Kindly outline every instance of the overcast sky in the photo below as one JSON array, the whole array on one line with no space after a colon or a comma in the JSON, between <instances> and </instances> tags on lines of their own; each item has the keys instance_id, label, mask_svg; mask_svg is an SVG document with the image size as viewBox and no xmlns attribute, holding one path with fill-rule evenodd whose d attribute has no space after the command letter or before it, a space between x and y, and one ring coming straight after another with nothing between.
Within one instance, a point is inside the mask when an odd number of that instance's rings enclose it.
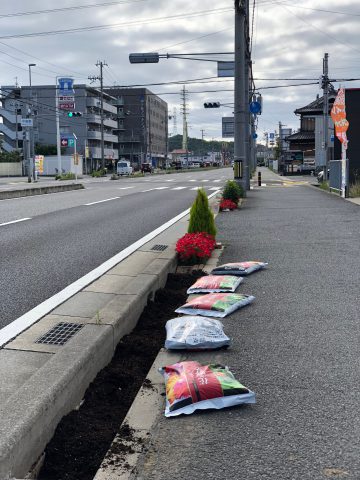
<instances>
[{"instance_id":1,"label":"overcast sky","mask_svg":"<svg viewBox=\"0 0 360 480\"><path fill-rule=\"evenodd\" d=\"M189 113L189 136L201 137L201 128L205 131L205 139L221 139L221 117L231 115L232 108L205 110L202 105L206 101L217 101L230 104L233 100L233 79L217 79L217 63L172 59L165 59L154 65L130 65L128 53L158 51L162 53L230 52L234 50L234 17L233 0L182 1L178 0L132 0L113 2L102 0L17 0L6 2L2 0L0 37L1 85L15 84L15 78L20 85L28 85L28 63L36 63L37 67L32 67L32 84L54 84L56 75L73 75L76 83L89 83L88 75L98 75L97 60L105 60L108 65L104 72L104 85L147 84L214 77L211 81L187 85ZM263 113L258 119L258 133L260 141L265 131L271 132L277 130L279 121L291 128L298 129L299 122L293 110L312 102L320 91L318 85L269 89L265 87L317 81L322 72L322 59L325 52L329 53L330 78L339 79L360 78L360 0L313 0L293 1L256 0L254 11L250 0L253 68L256 86L263 95ZM168 102L170 114L177 108L177 132L182 134L182 119L180 111L180 85L148 86ZM20 35L68 29L106 26L106 28L54 35L14 37ZM342 80L340 85L352 88L360 87L360 82ZM48 10L91 5L102 6L52 12ZM40 11L47 9L46 13L20 15L16 14ZM169 121L169 132L173 134L173 122ZM217 56L216 59L231 59L231 56Z\"/></svg>"}]
</instances>

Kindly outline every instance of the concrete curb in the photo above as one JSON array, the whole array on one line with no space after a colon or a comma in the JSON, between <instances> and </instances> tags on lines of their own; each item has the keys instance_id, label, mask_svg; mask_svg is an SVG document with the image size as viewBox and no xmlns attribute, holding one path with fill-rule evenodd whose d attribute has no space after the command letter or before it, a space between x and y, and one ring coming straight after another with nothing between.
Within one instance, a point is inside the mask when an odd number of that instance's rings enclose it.
<instances>
[{"instance_id":1,"label":"concrete curb","mask_svg":"<svg viewBox=\"0 0 360 480\"><path fill-rule=\"evenodd\" d=\"M30 196L47 194L67 191L74 190L84 189L84 184L73 183L75 184L67 184L50 186L27 188L20 189L16 190L0 191L0 200L16 198Z\"/></svg>"},{"instance_id":2,"label":"concrete curb","mask_svg":"<svg viewBox=\"0 0 360 480\"><path fill-rule=\"evenodd\" d=\"M138 260L135 253L105 275L68 300L5 346L0 352L5 359L11 356L9 362L22 362L18 370L24 370L24 363L29 365L35 355L37 360L36 368L30 369L29 378L20 378L18 387L10 393L0 407L0 478L4 480L12 477L24 478L45 449L62 417L75 408L80 402L87 388L99 371L109 363L119 340L134 328L149 298L153 297L155 291L164 286L168 274L176 269L176 255L174 245L171 245L168 252L142 252ZM36 340L59 322L84 325L64 346L37 344ZM119 281L118 290L114 290L114 282ZM142 271L136 274L136 267ZM124 271L118 272L120 265ZM9 381L16 383L16 378Z\"/></svg>"}]
</instances>

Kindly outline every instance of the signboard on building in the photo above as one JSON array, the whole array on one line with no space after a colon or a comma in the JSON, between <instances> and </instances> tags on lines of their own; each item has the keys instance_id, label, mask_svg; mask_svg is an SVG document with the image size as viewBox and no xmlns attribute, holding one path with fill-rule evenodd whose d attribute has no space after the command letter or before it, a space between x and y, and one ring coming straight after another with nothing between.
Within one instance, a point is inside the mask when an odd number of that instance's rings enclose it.
<instances>
[{"instance_id":1,"label":"signboard on building","mask_svg":"<svg viewBox=\"0 0 360 480\"><path fill-rule=\"evenodd\" d=\"M21 126L24 127L33 127L33 119L31 118L21 118Z\"/></svg>"},{"instance_id":2,"label":"signboard on building","mask_svg":"<svg viewBox=\"0 0 360 480\"><path fill-rule=\"evenodd\" d=\"M222 117L222 137L225 138L233 138L234 136L234 117Z\"/></svg>"}]
</instances>

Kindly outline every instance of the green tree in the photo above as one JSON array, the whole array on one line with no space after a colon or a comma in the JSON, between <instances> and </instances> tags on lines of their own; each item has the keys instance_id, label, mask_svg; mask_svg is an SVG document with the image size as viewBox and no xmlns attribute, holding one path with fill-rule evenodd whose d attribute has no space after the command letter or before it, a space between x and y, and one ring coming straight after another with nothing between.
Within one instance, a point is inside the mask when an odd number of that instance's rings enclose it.
<instances>
[{"instance_id":1,"label":"green tree","mask_svg":"<svg viewBox=\"0 0 360 480\"><path fill-rule=\"evenodd\" d=\"M216 236L216 230L213 212L210 209L208 199L206 193L203 189L199 189L195 200L190 210L190 217L188 229L188 233L192 233L205 232L211 235Z\"/></svg>"}]
</instances>

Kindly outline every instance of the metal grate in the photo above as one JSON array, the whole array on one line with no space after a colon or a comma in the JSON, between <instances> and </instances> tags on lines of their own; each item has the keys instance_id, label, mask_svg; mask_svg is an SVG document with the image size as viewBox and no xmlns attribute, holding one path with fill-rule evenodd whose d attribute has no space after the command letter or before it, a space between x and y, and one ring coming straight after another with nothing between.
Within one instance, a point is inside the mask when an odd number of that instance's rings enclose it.
<instances>
[{"instance_id":1,"label":"metal grate","mask_svg":"<svg viewBox=\"0 0 360 480\"><path fill-rule=\"evenodd\" d=\"M35 341L35 343L42 344L59 345L63 345L77 333L85 325L81 324L76 324L61 322L56 325L50 330Z\"/></svg>"},{"instance_id":2,"label":"metal grate","mask_svg":"<svg viewBox=\"0 0 360 480\"><path fill-rule=\"evenodd\" d=\"M165 245L158 244L154 245L151 249L152 250L160 251L164 251L168 246L169 245Z\"/></svg>"}]
</instances>

